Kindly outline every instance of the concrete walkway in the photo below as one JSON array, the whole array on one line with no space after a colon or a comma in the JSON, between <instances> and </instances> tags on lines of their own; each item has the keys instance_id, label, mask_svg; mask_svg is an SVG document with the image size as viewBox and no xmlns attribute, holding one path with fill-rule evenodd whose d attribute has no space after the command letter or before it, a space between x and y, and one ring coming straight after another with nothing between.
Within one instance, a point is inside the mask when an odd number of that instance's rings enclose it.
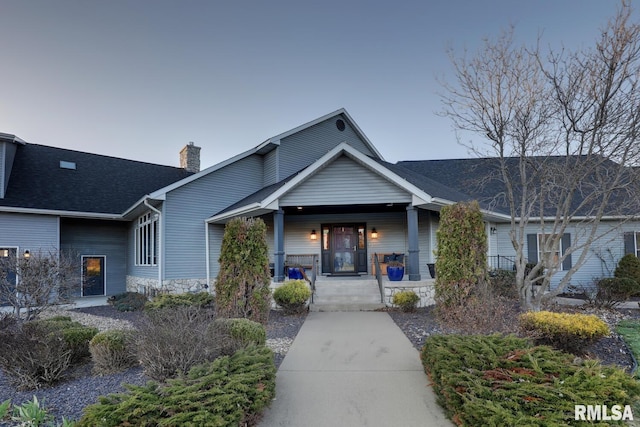
<instances>
[{"instance_id":1,"label":"concrete walkway","mask_svg":"<svg viewBox=\"0 0 640 427\"><path fill-rule=\"evenodd\" d=\"M451 422L447 420L442 409L435 402L435 395L425 374L417 351L387 313L379 312L311 312L308 316L277 373L276 398L266 412L260 426L265 427L276 426L315 427L363 426L376 427L400 426L407 427L453 426Z\"/></svg>"}]
</instances>

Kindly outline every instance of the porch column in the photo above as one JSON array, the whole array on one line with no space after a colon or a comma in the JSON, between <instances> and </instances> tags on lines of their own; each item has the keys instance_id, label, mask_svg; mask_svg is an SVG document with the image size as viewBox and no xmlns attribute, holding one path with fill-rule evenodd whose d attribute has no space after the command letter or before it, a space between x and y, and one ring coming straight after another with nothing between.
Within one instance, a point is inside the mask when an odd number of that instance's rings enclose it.
<instances>
[{"instance_id":1,"label":"porch column","mask_svg":"<svg viewBox=\"0 0 640 427\"><path fill-rule=\"evenodd\" d=\"M273 213L274 223L274 279L275 282L280 282L284 281L284 211L280 209Z\"/></svg>"},{"instance_id":2,"label":"porch column","mask_svg":"<svg viewBox=\"0 0 640 427\"><path fill-rule=\"evenodd\" d=\"M421 280L420 269L419 249L418 226L418 212L416 208L412 206L407 206L408 246L408 277L410 281L417 281Z\"/></svg>"}]
</instances>

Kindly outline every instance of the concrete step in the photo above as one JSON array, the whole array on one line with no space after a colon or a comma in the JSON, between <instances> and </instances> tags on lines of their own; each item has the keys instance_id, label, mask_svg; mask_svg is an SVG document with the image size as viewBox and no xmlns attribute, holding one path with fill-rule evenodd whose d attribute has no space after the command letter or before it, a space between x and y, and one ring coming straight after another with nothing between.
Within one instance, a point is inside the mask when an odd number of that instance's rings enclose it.
<instances>
[{"instance_id":1,"label":"concrete step","mask_svg":"<svg viewBox=\"0 0 640 427\"><path fill-rule=\"evenodd\" d=\"M310 311L369 311L379 309L386 306L380 302L380 293L377 281L365 278L353 279L332 279L317 280L314 302L310 307Z\"/></svg>"}]
</instances>

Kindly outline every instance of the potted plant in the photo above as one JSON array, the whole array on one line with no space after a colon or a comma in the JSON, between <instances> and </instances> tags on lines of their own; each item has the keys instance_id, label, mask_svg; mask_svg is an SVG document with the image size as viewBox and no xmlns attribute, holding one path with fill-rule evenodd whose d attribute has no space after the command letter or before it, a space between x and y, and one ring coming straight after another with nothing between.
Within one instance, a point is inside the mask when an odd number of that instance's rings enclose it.
<instances>
[{"instance_id":1,"label":"potted plant","mask_svg":"<svg viewBox=\"0 0 640 427\"><path fill-rule=\"evenodd\" d=\"M404 265L401 261L389 261L387 268L387 274L390 281L402 281L404 274Z\"/></svg>"}]
</instances>

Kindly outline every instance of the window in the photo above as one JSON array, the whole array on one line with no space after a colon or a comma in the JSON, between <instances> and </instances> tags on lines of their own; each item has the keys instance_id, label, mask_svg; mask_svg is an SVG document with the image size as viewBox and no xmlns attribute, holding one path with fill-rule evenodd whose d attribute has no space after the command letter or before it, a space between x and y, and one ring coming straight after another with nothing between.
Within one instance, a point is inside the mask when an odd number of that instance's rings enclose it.
<instances>
[{"instance_id":1,"label":"window","mask_svg":"<svg viewBox=\"0 0 640 427\"><path fill-rule=\"evenodd\" d=\"M153 266L157 265L158 237L158 219L157 215L150 212L138 218L135 231L135 265L140 266Z\"/></svg>"},{"instance_id":2,"label":"window","mask_svg":"<svg viewBox=\"0 0 640 427\"><path fill-rule=\"evenodd\" d=\"M544 260L545 267L557 267L560 256L562 252L562 240L560 240L558 246L557 250L550 249L545 247L545 242L552 246L552 240L556 238L558 235L548 234L538 234L538 259Z\"/></svg>"},{"instance_id":3,"label":"window","mask_svg":"<svg viewBox=\"0 0 640 427\"><path fill-rule=\"evenodd\" d=\"M528 258L528 262L531 263L537 264L539 259L546 260L546 268L557 266L558 270L569 270L572 266L571 254L566 255L559 266L559 262L565 253L566 249L571 246L571 237L569 233L565 233L560 240L557 248L553 248L545 249L545 241L557 235L549 234L527 234Z\"/></svg>"},{"instance_id":4,"label":"window","mask_svg":"<svg viewBox=\"0 0 640 427\"><path fill-rule=\"evenodd\" d=\"M624 232L624 244L625 254L633 254L640 258L640 232Z\"/></svg>"}]
</instances>

